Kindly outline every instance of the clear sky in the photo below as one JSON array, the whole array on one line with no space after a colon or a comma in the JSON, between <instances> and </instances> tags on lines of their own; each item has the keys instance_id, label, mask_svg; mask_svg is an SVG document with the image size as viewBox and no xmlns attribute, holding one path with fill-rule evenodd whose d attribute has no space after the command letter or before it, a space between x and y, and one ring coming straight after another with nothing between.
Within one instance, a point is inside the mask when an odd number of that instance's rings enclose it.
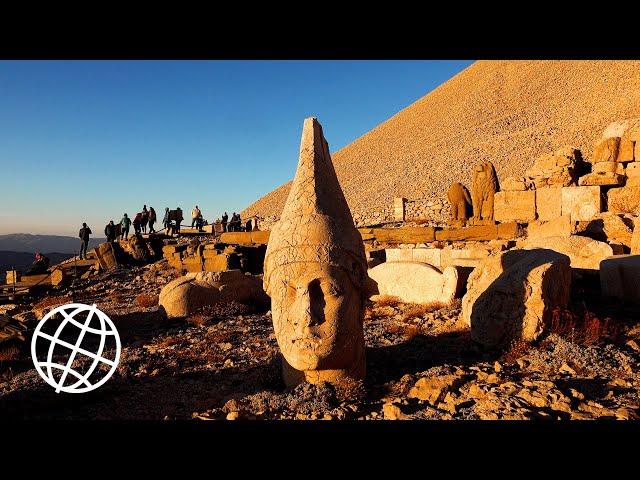
<instances>
[{"instance_id":1,"label":"clear sky","mask_svg":"<svg viewBox=\"0 0 640 480\"><path fill-rule=\"evenodd\" d=\"M76 236L83 220L100 236L108 220L119 221L125 211L132 217L145 204L153 206L161 217L165 207L181 207L188 217L194 204L198 204L207 220L212 221L225 210L238 212L269 191L294 177L303 119L315 115L321 123L332 152L337 151L470 65L472 61L342 61L0 61L0 177L2 181L2 205L0 209L0 233L38 233Z\"/></svg>"}]
</instances>

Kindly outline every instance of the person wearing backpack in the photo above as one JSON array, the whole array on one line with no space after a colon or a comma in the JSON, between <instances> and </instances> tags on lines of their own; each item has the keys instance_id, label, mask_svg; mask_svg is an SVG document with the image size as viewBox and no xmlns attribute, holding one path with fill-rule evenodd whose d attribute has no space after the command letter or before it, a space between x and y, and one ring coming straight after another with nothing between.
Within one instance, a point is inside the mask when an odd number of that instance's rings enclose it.
<instances>
[{"instance_id":1,"label":"person wearing backpack","mask_svg":"<svg viewBox=\"0 0 640 480\"><path fill-rule=\"evenodd\" d=\"M79 237L81 240L80 256L79 254L80 259L86 259L86 255L90 236L92 233L91 229L87 225L87 224L83 222L83 226L79 232Z\"/></svg>"}]
</instances>

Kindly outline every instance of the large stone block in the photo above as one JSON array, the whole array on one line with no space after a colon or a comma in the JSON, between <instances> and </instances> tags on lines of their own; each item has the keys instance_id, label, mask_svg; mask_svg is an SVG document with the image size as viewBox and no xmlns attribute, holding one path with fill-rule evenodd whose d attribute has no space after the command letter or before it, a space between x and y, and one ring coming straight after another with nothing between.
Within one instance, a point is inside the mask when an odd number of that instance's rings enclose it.
<instances>
[{"instance_id":1,"label":"large stone block","mask_svg":"<svg viewBox=\"0 0 640 480\"><path fill-rule=\"evenodd\" d=\"M621 255L602 260L600 267L600 279L602 295L606 297L613 297L625 301L640 303L640 255Z\"/></svg>"},{"instance_id":2,"label":"large stone block","mask_svg":"<svg viewBox=\"0 0 640 480\"><path fill-rule=\"evenodd\" d=\"M409 244L414 243L429 243L435 241L435 229L432 227L407 227L403 228L391 229L379 228L371 229L376 240L381 243L400 244L405 243Z\"/></svg>"},{"instance_id":3,"label":"large stone block","mask_svg":"<svg viewBox=\"0 0 640 480\"><path fill-rule=\"evenodd\" d=\"M467 291L462 301L462 317L471 329L471 336L473 340L489 348L507 345L513 340L534 341L543 333L545 324L549 319L554 308L566 306L569 299L571 279L569 260L566 256L550 250L538 249L536 250L512 250L487 259L470 274L467 284Z\"/></svg>"},{"instance_id":4,"label":"large stone block","mask_svg":"<svg viewBox=\"0 0 640 480\"><path fill-rule=\"evenodd\" d=\"M613 162L617 161L618 154L620 142L620 137L612 137L601 140L597 143L594 149L594 155L593 153L592 163L601 162Z\"/></svg>"},{"instance_id":5,"label":"large stone block","mask_svg":"<svg viewBox=\"0 0 640 480\"><path fill-rule=\"evenodd\" d=\"M527 229L527 237L532 238L561 237L570 237L574 232L574 223L569 215L564 215L548 221L540 221L540 220L529 223Z\"/></svg>"},{"instance_id":6,"label":"large stone block","mask_svg":"<svg viewBox=\"0 0 640 480\"><path fill-rule=\"evenodd\" d=\"M617 158L617 162L628 162L634 160L634 142L627 138L621 138Z\"/></svg>"},{"instance_id":7,"label":"large stone block","mask_svg":"<svg viewBox=\"0 0 640 480\"><path fill-rule=\"evenodd\" d=\"M596 240L630 247L632 238L632 224L630 219L624 219L621 215L609 212L605 212L595 216L592 220L578 223L574 231L579 235L586 236Z\"/></svg>"},{"instance_id":8,"label":"large stone block","mask_svg":"<svg viewBox=\"0 0 640 480\"><path fill-rule=\"evenodd\" d=\"M600 172L601 173L593 173L582 176L579 180L579 186L620 186L624 185L625 181L625 175L609 172L604 173Z\"/></svg>"},{"instance_id":9,"label":"large stone block","mask_svg":"<svg viewBox=\"0 0 640 480\"><path fill-rule=\"evenodd\" d=\"M489 255L489 250L481 248L457 249L447 247L441 250L441 268L445 268L450 266L469 267L476 267L482 263Z\"/></svg>"},{"instance_id":10,"label":"large stone block","mask_svg":"<svg viewBox=\"0 0 640 480\"><path fill-rule=\"evenodd\" d=\"M436 240L441 241L484 241L493 240L498 238L498 225L479 225L462 228L454 228L439 230L435 232Z\"/></svg>"},{"instance_id":11,"label":"large stone block","mask_svg":"<svg viewBox=\"0 0 640 480\"><path fill-rule=\"evenodd\" d=\"M445 268L443 272L430 265L416 262L386 262L369 270L369 277L377 284L377 294L398 297L401 301L411 303L428 303L435 302L450 303L455 298L458 282L458 274L456 269L451 267Z\"/></svg>"},{"instance_id":12,"label":"large stone block","mask_svg":"<svg viewBox=\"0 0 640 480\"><path fill-rule=\"evenodd\" d=\"M640 215L640 184L629 185L629 184L624 187L610 189L607 194L608 200L608 211L615 213L629 213L635 215Z\"/></svg>"},{"instance_id":13,"label":"large stone block","mask_svg":"<svg viewBox=\"0 0 640 480\"><path fill-rule=\"evenodd\" d=\"M252 238L252 232L225 232L220 235L220 242L230 244L249 244L253 243Z\"/></svg>"},{"instance_id":14,"label":"large stone block","mask_svg":"<svg viewBox=\"0 0 640 480\"><path fill-rule=\"evenodd\" d=\"M185 270L190 273L195 273L203 271L203 264L202 257L196 256L189 256L182 259L182 265Z\"/></svg>"},{"instance_id":15,"label":"large stone block","mask_svg":"<svg viewBox=\"0 0 640 480\"><path fill-rule=\"evenodd\" d=\"M569 237L551 237L529 238L524 242L523 247L526 249L548 249L560 253L569 257L571 261L571 267L577 269L598 270L601 262L603 259L613 255L613 251L610 245L587 237L574 235Z\"/></svg>"},{"instance_id":16,"label":"large stone block","mask_svg":"<svg viewBox=\"0 0 640 480\"><path fill-rule=\"evenodd\" d=\"M387 262L415 262L426 263L438 267L441 265L441 250L434 248L419 248L403 249L394 248L390 249L386 249L385 252Z\"/></svg>"},{"instance_id":17,"label":"large stone block","mask_svg":"<svg viewBox=\"0 0 640 480\"><path fill-rule=\"evenodd\" d=\"M401 197L395 197L393 201L394 221L405 221L405 209L406 199Z\"/></svg>"},{"instance_id":18,"label":"large stone block","mask_svg":"<svg viewBox=\"0 0 640 480\"><path fill-rule=\"evenodd\" d=\"M510 222L506 223L502 223L498 224L498 240L512 240L517 238L523 236L524 232L522 227L516 222Z\"/></svg>"},{"instance_id":19,"label":"large stone block","mask_svg":"<svg viewBox=\"0 0 640 480\"><path fill-rule=\"evenodd\" d=\"M625 168L623 164L618 162L599 162L592 165L592 173L614 173L622 175L625 171Z\"/></svg>"},{"instance_id":20,"label":"large stone block","mask_svg":"<svg viewBox=\"0 0 640 480\"><path fill-rule=\"evenodd\" d=\"M562 192L561 211L562 215L570 215L573 222L574 221L590 220L597 214L602 212L602 201L600 187L596 186L580 186L578 187L563 187Z\"/></svg>"},{"instance_id":21,"label":"large stone block","mask_svg":"<svg viewBox=\"0 0 640 480\"><path fill-rule=\"evenodd\" d=\"M547 187L536 190L536 207L537 219L541 221L547 221L555 219L562 215L562 187Z\"/></svg>"},{"instance_id":22,"label":"large stone block","mask_svg":"<svg viewBox=\"0 0 640 480\"><path fill-rule=\"evenodd\" d=\"M264 245L268 244L268 242L270 235L270 231L263 231L258 230L250 232L251 238L251 242L255 244L264 244Z\"/></svg>"},{"instance_id":23,"label":"large stone block","mask_svg":"<svg viewBox=\"0 0 640 480\"><path fill-rule=\"evenodd\" d=\"M535 220L536 216L536 206L535 202L536 194L535 190L527 191L501 191L496 193L494 199L494 219L499 222L521 221L524 222Z\"/></svg>"}]
</instances>

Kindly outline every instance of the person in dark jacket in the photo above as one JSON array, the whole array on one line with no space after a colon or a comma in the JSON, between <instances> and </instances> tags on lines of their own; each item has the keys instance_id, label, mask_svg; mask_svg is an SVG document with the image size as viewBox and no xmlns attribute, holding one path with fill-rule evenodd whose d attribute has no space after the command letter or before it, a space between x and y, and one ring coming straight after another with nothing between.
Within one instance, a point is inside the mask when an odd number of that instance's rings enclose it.
<instances>
[{"instance_id":1,"label":"person in dark jacket","mask_svg":"<svg viewBox=\"0 0 640 480\"><path fill-rule=\"evenodd\" d=\"M146 233L146 229L148 221L149 213L145 204L141 213L141 227L142 233Z\"/></svg>"},{"instance_id":2,"label":"person in dark jacket","mask_svg":"<svg viewBox=\"0 0 640 480\"><path fill-rule=\"evenodd\" d=\"M113 220L110 220L109 224L107 224L104 231L107 241L111 243L115 242L116 238L116 229Z\"/></svg>"},{"instance_id":3,"label":"person in dark jacket","mask_svg":"<svg viewBox=\"0 0 640 480\"><path fill-rule=\"evenodd\" d=\"M155 230L153 226L157 219L156 213L153 207L149 207L148 221L149 227L149 233L155 233Z\"/></svg>"},{"instance_id":4,"label":"person in dark jacket","mask_svg":"<svg viewBox=\"0 0 640 480\"><path fill-rule=\"evenodd\" d=\"M166 231L168 235L170 230L171 225L170 218L170 212L169 207L165 207L165 213L163 219L163 226Z\"/></svg>"},{"instance_id":5,"label":"person in dark jacket","mask_svg":"<svg viewBox=\"0 0 640 480\"><path fill-rule=\"evenodd\" d=\"M223 228L223 232L227 232L228 215L226 211L225 211L223 216L222 217L221 221Z\"/></svg>"},{"instance_id":6,"label":"person in dark jacket","mask_svg":"<svg viewBox=\"0 0 640 480\"><path fill-rule=\"evenodd\" d=\"M43 255L39 252L36 252L34 261L27 271L26 270L25 275L33 275L46 273L49 267L50 263L49 258Z\"/></svg>"},{"instance_id":7,"label":"person in dark jacket","mask_svg":"<svg viewBox=\"0 0 640 480\"><path fill-rule=\"evenodd\" d=\"M176 224L175 233L179 233L180 231L181 222L184 220L182 208L178 207L176 209Z\"/></svg>"},{"instance_id":8,"label":"person in dark jacket","mask_svg":"<svg viewBox=\"0 0 640 480\"><path fill-rule=\"evenodd\" d=\"M128 235L131 223L131 219L128 217L127 213L124 213L124 215L121 221L121 237L124 237L125 240L128 239Z\"/></svg>"},{"instance_id":9,"label":"person in dark jacket","mask_svg":"<svg viewBox=\"0 0 640 480\"><path fill-rule=\"evenodd\" d=\"M246 222L245 231L247 232L251 232L252 230L252 220L250 219Z\"/></svg>"},{"instance_id":10,"label":"person in dark jacket","mask_svg":"<svg viewBox=\"0 0 640 480\"><path fill-rule=\"evenodd\" d=\"M141 233L142 213L138 212L134 218L133 222L134 230L135 235L139 235Z\"/></svg>"},{"instance_id":11,"label":"person in dark jacket","mask_svg":"<svg viewBox=\"0 0 640 480\"><path fill-rule=\"evenodd\" d=\"M90 237L92 233L91 229L87 225L87 224L83 222L83 226L79 232L79 238L81 239L80 256L79 254L80 259L86 259L86 254Z\"/></svg>"}]
</instances>

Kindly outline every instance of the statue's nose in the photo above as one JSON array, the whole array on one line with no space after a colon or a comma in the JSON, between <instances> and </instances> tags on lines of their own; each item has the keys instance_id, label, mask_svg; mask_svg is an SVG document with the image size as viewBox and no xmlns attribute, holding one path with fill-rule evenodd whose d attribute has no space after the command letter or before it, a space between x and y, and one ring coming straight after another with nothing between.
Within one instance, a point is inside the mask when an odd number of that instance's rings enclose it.
<instances>
[{"instance_id":1,"label":"statue's nose","mask_svg":"<svg viewBox=\"0 0 640 480\"><path fill-rule=\"evenodd\" d=\"M298 315L296 315L295 325L300 333L306 333L314 323L311 302L311 298L307 289L300 294L297 303Z\"/></svg>"}]
</instances>

